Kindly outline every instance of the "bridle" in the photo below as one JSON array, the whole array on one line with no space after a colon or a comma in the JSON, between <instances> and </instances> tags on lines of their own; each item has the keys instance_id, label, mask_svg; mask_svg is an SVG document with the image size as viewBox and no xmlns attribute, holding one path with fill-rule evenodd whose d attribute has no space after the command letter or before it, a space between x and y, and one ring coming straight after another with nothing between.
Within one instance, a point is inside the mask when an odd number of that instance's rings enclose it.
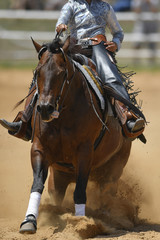
<instances>
[{"instance_id":1,"label":"bridle","mask_svg":"<svg viewBox=\"0 0 160 240\"><path fill-rule=\"evenodd\" d=\"M73 73L71 77L72 78L68 78L69 74L67 66L65 69L65 75L64 80L62 84L60 92L56 99L55 103L56 105L56 109L59 113L62 110L64 102L69 92L71 85L76 73L75 65L74 64L71 59L71 61L73 69ZM64 52L62 48L60 48L60 50L63 56L65 63L67 63L66 57ZM66 92L65 93L64 95L64 90L66 86L68 88ZM64 96L62 100L62 98L63 94ZM60 103L61 101L61 105Z\"/></svg>"},{"instance_id":2,"label":"bridle","mask_svg":"<svg viewBox=\"0 0 160 240\"><path fill-rule=\"evenodd\" d=\"M61 109L62 110L64 102L67 96L72 82L74 78L76 73L76 69L73 61L70 59L71 64L72 62L73 73L70 79L69 76L69 72L67 66L65 69L64 79L61 86L60 91L55 101L55 111L56 111L60 113ZM40 50L38 54L38 56L39 60L40 60L43 54L47 49L47 46L43 46ZM65 63L67 64L67 61L66 56L63 49L61 48L59 48L60 53L61 52ZM39 93L37 81L36 82L36 86L38 97L39 100ZM67 86L67 90L64 94L64 90ZM62 100L62 96L64 96L63 98ZM60 103L61 101L61 105Z\"/></svg>"},{"instance_id":3,"label":"bridle","mask_svg":"<svg viewBox=\"0 0 160 240\"><path fill-rule=\"evenodd\" d=\"M70 60L71 64L72 62L73 74L69 80L68 76L69 78L69 74L67 66L66 66L65 71L64 81L63 81L60 92L57 97L55 101L55 110L60 113L61 109L62 110L64 102L68 94L73 78L75 77L76 71L74 63L71 58ZM60 52L62 53L64 61L66 64L67 65L67 61L66 56L63 49L59 45L59 47L55 49L55 53ZM47 46L42 46L38 54L38 59L40 60L43 54L48 48ZM62 29L59 33L57 31L57 33L54 40L52 41L56 41L58 42L63 31ZM64 95L64 90L66 86L67 88L67 90L65 94ZM39 98L38 84L37 86L38 98ZM62 100L62 98L63 94L64 96ZM61 105L60 103L61 101Z\"/></svg>"},{"instance_id":4,"label":"bridle","mask_svg":"<svg viewBox=\"0 0 160 240\"><path fill-rule=\"evenodd\" d=\"M71 61L73 69L73 74L70 79L69 77L68 79L69 73L67 66L65 69L65 74L63 82L61 87L60 92L57 97L55 101L55 109L52 115L53 115L53 119L58 117L63 108L63 107L65 100L66 99L70 89L71 85L76 74L76 69L74 64L72 60ZM35 94L37 98L37 101L35 109L34 121L32 135L31 142L33 142L34 134L35 130L36 118L37 112L37 108L39 100L39 96L40 94L38 89L37 76L37 71L35 71L34 76L35 74L36 82L36 90ZM40 60L43 54L47 49L47 46L45 46L41 48L38 54L38 56L39 60ZM64 52L62 48L59 48L59 49L63 56L65 64L66 63L67 63L66 57ZM67 88L67 90L64 94L64 90L66 86ZM62 100L62 98L63 94L64 96Z\"/></svg>"}]
</instances>

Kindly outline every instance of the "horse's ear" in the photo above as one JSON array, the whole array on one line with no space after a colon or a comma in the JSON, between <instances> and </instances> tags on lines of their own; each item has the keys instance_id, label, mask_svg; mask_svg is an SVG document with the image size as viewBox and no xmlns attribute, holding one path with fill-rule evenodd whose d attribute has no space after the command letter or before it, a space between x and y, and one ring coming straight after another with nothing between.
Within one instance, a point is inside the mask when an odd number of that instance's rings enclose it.
<instances>
[{"instance_id":1,"label":"horse's ear","mask_svg":"<svg viewBox=\"0 0 160 240\"><path fill-rule=\"evenodd\" d=\"M63 49L66 54L67 52L69 47L70 41L70 35L66 40L62 48Z\"/></svg>"},{"instance_id":2,"label":"horse's ear","mask_svg":"<svg viewBox=\"0 0 160 240\"><path fill-rule=\"evenodd\" d=\"M31 38L31 39L35 48L38 53L39 53L39 52L42 47L41 45L34 41L32 37Z\"/></svg>"}]
</instances>

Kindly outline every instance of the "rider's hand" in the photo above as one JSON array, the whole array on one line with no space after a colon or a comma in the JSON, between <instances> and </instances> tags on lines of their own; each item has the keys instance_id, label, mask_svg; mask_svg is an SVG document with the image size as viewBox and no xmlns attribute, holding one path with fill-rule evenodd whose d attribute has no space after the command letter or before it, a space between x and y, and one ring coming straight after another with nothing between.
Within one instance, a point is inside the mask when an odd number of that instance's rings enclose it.
<instances>
[{"instance_id":1,"label":"rider's hand","mask_svg":"<svg viewBox=\"0 0 160 240\"><path fill-rule=\"evenodd\" d=\"M56 29L56 30L58 34L61 30L64 31L68 29L67 25L63 24L59 24L61 25L58 25Z\"/></svg>"},{"instance_id":2,"label":"rider's hand","mask_svg":"<svg viewBox=\"0 0 160 240\"><path fill-rule=\"evenodd\" d=\"M116 43L111 41L108 41L103 44L108 47L105 48L109 51L114 52L117 50L117 44Z\"/></svg>"}]
</instances>

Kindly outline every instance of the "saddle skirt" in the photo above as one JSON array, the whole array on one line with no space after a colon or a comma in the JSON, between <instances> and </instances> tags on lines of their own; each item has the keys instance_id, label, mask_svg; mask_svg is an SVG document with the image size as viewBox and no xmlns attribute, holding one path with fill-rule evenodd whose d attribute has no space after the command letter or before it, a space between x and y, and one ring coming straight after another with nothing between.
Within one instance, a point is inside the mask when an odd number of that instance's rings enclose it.
<instances>
[{"instance_id":1,"label":"saddle skirt","mask_svg":"<svg viewBox=\"0 0 160 240\"><path fill-rule=\"evenodd\" d=\"M104 112L106 108L105 103L105 101L103 93L103 88L101 84L101 81L98 76L95 75L92 70L88 65L82 65L78 62L73 60L73 61L75 65L80 71L84 76L87 81L87 82L94 92L98 99L100 104L101 110ZM106 101L108 102L108 116L113 116L113 113L112 108L109 102L110 101Z\"/></svg>"}]
</instances>

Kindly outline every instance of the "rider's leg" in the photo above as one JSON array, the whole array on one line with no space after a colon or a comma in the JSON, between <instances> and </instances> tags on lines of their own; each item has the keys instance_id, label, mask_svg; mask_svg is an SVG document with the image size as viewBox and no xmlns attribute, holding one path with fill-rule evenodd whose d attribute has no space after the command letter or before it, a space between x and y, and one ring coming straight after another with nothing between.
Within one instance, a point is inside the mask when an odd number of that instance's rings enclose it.
<instances>
[{"instance_id":1,"label":"rider's leg","mask_svg":"<svg viewBox=\"0 0 160 240\"><path fill-rule=\"evenodd\" d=\"M28 141L31 139L31 131L32 133L31 124L31 118L33 110L36 100L36 96L35 94L36 90L35 79L33 79L32 86L30 89L28 96L26 100L24 110L18 113L16 117L13 122L9 122L4 119L0 119L0 124L7 129L8 129L9 134L22 139Z\"/></svg>"},{"instance_id":2,"label":"rider's leg","mask_svg":"<svg viewBox=\"0 0 160 240\"><path fill-rule=\"evenodd\" d=\"M132 106L129 96L124 86L120 75L116 66L112 61L106 49L105 50L104 42L102 42L98 45L93 46L93 51L92 58L96 64L97 70L98 73L100 77L104 84L114 90L121 98L125 100L126 104L128 102L128 106ZM139 132L139 135L143 132L145 123L145 120L142 118L137 114L136 115L136 119L134 116L134 112L130 111L123 103L121 107L125 109L124 113L126 116L126 121L127 129L133 133L135 132ZM138 110L137 108L137 112L141 112ZM136 109L136 107L133 108Z\"/></svg>"}]
</instances>

